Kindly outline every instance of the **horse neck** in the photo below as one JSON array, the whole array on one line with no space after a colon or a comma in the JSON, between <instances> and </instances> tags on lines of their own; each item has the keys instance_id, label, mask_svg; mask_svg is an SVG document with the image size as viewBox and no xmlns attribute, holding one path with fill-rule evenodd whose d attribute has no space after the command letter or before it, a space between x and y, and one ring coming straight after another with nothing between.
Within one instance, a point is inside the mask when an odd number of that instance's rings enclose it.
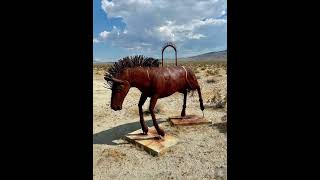
<instances>
[{"instance_id":1,"label":"horse neck","mask_svg":"<svg viewBox=\"0 0 320 180\"><path fill-rule=\"evenodd\" d=\"M130 83L131 87L135 87L139 89L144 87L148 85L150 81L150 69L148 68L140 67L136 67L134 68L128 68L126 73L128 74L127 81ZM149 73L149 78L148 76Z\"/></svg>"}]
</instances>

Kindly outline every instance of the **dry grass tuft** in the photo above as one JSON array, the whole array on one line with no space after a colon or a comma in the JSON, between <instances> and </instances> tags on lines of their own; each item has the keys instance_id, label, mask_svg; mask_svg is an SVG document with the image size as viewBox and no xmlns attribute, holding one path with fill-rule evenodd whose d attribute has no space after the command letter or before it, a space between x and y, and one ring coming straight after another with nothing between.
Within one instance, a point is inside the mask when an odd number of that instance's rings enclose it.
<instances>
[{"instance_id":1,"label":"dry grass tuft","mask_svg":"<svg viewBox=\"0 0 320 180\"><path fill-rule=\"evenodd\" d=\"M125 156L126 158L126 154L119 151L120 150L114 149L104 149L101 154L102 156L103 157L108 158L112 158L114 160L119 161L119 160L124 158Z\"/></svg>"},{"instance_id":2,"label":"dry grass tuft","mask_svg":"<svg viewBox=\"0 0 320 180\"><path fill-rule=\"evenodd\" d=\"M207 70L206 73L208 75L215 75L216 73L216 71L214 71L210 69L211 70Z\"/></svg>"},{"instance_id":3,"label":"dry grass tuft","mask_svg":"<svg viewBox=\"0 0 320 180\"><path fill-rule=\"evenodd\" d=\"M209 79L205 82L210 83L215 83L217 81L214 79Z\"/></svg>"}]
</instances>

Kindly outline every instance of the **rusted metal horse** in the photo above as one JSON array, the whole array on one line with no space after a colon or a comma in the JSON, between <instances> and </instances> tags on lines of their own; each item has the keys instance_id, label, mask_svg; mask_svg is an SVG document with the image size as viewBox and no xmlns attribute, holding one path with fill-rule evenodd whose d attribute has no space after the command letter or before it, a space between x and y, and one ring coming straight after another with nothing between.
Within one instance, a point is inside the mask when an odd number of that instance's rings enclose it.
<instances>
[{"instance_id":1,"label":"rusted metal horse","mask_svg":"<svg viewBox=\"0 0 320 180\"><path fill-rule=\"evenodd\" d=\"M188 91L193 90L197 90L199 97L201 111L204 110L200 87L198 84L195 74L188 68L182 66L166 67L159 67L159 59L148 58L141 56L135 56L133 57L126 57L113 64L108 70L104 77L112 90L111 107L114 111L121 110L124 99L129 91L130 87L137 87L142 93L138 104L141 126L144 134L148 134L148 128L144 121L142 107L148 97L150 97L150 103L149 110L151 114L154 126L156 128L158 135L164 136L165 134L163 130L159 127L153 110L158 99L170 96L176 92L179 92L184 94L183 106L181 116L185 116L186 100Z\"/></svg>"}]
</instances>

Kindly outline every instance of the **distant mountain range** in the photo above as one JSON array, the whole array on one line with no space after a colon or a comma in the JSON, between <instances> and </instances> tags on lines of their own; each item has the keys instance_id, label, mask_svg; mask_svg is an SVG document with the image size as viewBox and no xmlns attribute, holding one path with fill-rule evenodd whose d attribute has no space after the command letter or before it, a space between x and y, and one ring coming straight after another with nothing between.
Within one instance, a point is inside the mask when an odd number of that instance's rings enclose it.
<instances>
[{"instance_id":1,"label":"distant mountain range","mask_svg":"<svg viewBox=\"0 0 320 180\"><path fill-rule=\"evenodd\" d=\"M111 64L115 62L107 61L109 62L103 61L93 60L93 64Z\"/></svg>"},{"instance_id":2,"label":"distant mountain range","mask_svg":"<svg viewBox=\"0 0 320 180\"><path fill-rule=\"evenodd\" d=\"M194 56L189 57L185 58L179 58L178 56L178 61L222 61L226 62L227 60L227 50L222 50L224 51L211 52ZM96 64L103 64L114 63L112 62L105 62L94 60L93 59L93 63ZM174 61L174 59L167 59L170 61ZM179 57L179 54L178 55ZM161 61L161 58L160 59Z\"/></svg>"},{"instance_id":3,"label":"distant mountain range","mask_svg":"<svg viewBox=\"0 0 320 180\"><path fill-rule=\"evenodd\" d=\"M182 60L203 61L212 60L227 61L227 50L225 50L223 51L211 52L190 57L181 59Z\"/></svg>"}]
</instances>

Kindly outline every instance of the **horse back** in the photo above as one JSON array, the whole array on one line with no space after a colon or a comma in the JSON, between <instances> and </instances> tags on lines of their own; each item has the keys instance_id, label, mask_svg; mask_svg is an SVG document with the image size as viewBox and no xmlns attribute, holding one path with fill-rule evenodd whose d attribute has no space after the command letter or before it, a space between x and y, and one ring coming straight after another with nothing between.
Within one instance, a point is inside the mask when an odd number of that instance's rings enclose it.
<instances>
[{"instance_id":1,"label":"horse back","mask_svg":"<svg viewBox=\"0 0 320 180\"><path fill-rule=\"evenodd\" d=\"M152 68L150 69L152 74L152 81L151 85L154 92L158 94L161 97L166 97L171 95L176 92L183 92L187 89L195 89L197 85L198 85L197 80L193 72L188 68L180 66L177 66L173 67L168 67Z\"/></svg>"}]
</instances>

